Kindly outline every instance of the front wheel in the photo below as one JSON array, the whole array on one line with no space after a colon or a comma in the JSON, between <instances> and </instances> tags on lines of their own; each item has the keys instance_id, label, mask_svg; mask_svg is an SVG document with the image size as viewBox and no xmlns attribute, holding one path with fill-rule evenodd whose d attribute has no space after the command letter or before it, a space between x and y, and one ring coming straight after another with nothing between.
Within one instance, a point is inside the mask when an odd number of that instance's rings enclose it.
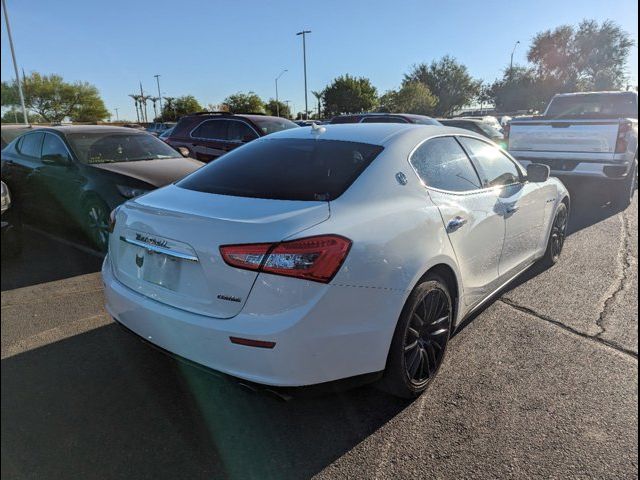
<instances>
[{"instance_id":1,"label":"front wheel","mask_svg":"<svg viewBox=\"0 0 640 480\"><path fill-rule=\"evenodd\" d=\"M110 211L104 202L96 198L90 198L85 204L83 212L83 228L89 240L93 246L101 252L107 252L108 244L109 233L108 229L109 215Z\"/></svg>"},{"instance_id":2,"label":"front wheel","mask_svg":"<svg viewBox=\"0 0 640 480\"><path fill-rule=\"evenodd\" d=\"M561 255L565 243L568 220L568 211L567 206L563 203L561 203L556 212L548 241L547 248L543 257L540 261L541 264L546 267L551 267L557 263Z\"/></svg>"},{"instance_id":3,"label":"front wheel","mask_svg":"<svg viewBox=\"0 0 640 480\"><path fill-rule=\"evenodd\" d=\"M388 357L386 369L380 384L381 388L389 393L404 398L415 398L425 390L437 373L443 360L452 328L453 314L452 300L445 281L436 275L428 275L411 293L404 307L394 333Z\"/></svg>"}]
</instances>

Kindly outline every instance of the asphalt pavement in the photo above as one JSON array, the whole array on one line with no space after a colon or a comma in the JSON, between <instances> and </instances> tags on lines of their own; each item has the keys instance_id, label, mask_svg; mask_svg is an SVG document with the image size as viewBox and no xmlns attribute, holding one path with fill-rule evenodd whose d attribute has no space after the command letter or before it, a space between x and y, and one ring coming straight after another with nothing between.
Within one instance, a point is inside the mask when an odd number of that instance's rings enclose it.
<instances>
[{"instance_id":1,"label":"asphalt pavement","mask_svg":"<svg viewBox=\"0 0 640 480\"><path fill-rule=\"evenodd\" d=\"M178 362L149 347L114 324L104 313L98 257L33 231L21 259L2 260L2 318L1 471L3 479L53 478L110 479L123 478L184 479L393 478L638 478L638 202L624 212L616 212L603 200L601 191L583 188L572 191L574 206L570 222L571 233L559 264L550 270L531 269L483 311L465 323L452 339L441 373L423 396L412 402L398 400L368 386L345 392L283 401L266 394L250 391L224 378Z\"/></svg>"}]
</instances>

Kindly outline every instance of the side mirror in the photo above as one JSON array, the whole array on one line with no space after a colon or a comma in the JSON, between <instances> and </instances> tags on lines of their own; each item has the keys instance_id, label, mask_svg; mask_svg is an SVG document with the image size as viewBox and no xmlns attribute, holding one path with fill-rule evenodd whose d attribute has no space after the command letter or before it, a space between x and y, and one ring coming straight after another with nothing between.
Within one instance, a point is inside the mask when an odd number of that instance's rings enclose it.
<instances>
[{"instance_id":1,"label":"side mirror","mask_svg":"<svg viewBox=\"0 0 640 480\"><path fill-rule=\"evenodd\" d=\"M543 183L549 179L550 173L550 167L546 165L533 163L527 166L527 180L533 183Z\"/></svg>"},{"instance_id":2,"label":"side mirror","mask_svg":"<svg viewBox=\"0 0 640 480\"><path fill-rule=\"evenodd\" d=\"M69 159L65 156L61 154L49 154L41 157L42 164L51 165L66 166L70 164Z\"/></svg>"},{"instance_id":3,"label":"side mirror","mask_svg":"<svg viewBox=\"0 0 640 480\"><path fill-rule=\"evenodd\" d=\"M186 158L190 157L190 152L188 148L184 147L177 147L177 151L184 157Z\"/></svg>"}]
</instances>

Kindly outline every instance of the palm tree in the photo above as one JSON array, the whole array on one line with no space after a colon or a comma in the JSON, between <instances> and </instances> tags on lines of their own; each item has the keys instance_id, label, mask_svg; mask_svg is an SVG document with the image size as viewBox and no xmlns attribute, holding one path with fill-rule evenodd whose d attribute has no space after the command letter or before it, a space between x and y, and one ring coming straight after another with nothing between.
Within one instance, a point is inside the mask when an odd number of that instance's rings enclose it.
<instances>
[{"instance_id":1,"label":"palm tree","mask_svg":"<svg viewBox=\"0 0 640 480\"><path fill-rule=\"evenodd\" d=\"M139 103L141 96L137 94L131 94L127 95L130 97L134 100L136 111L137 121L140 122L140 118Z\"/></svg>"},{"instance_id":2,"label":"palm tree","mask_svg":"<svg viewBox=\"0 0 640 480\"><path fill-rule=\"evenodd\" d=\"M317 119L320 119L321 115L321 102L323 99L324 94L324 90L320 90L322 91L312 91L311 93L316 97L317 101Z\"/></svg>"},{"instance_id":3,"label":"palm tree","mask_svg":"<svg viewBox=\"0 0 640 480\"><path fill-rule=\"evenodd\" d=\"M176 97L164 97L165 102L165 108L169 111L173 111L173 115L172 118L169 114L170 120L176 120L177 115L176 114L175 109L174 102L176 99Z\"/></svg>"}]
</instances>

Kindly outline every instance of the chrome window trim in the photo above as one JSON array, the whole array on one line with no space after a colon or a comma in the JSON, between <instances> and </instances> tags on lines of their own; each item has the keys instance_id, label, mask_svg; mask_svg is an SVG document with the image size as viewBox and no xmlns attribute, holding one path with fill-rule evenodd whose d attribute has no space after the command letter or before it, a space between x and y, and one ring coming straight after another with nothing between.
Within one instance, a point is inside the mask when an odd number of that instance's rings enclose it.
<instances>
[{"instance_id":1,"label":"chrome window trim","mask_svg":"<svg viewBox=\"0 0 640 480\"><path fill-rule=\"evenodd\" d=\"M477 189L460 192L446 190L426 185L411 162L411 158L417 149L421 147L425 143L433 139L444 137L451 137L457 140L458 137L466 137L482 141L498 149L514 162L516 168L520 171L522 180L523 169L509 154L497 145L478 136L466 134L450 133L443 133L424 139L415 146L410 152L407 158L408 163L421 184L426 190L451 195L462 196L466 196L490 192L517 185L522 185L526 182L522 181L506 185L489 187L485 186ZM483 182L473 162L469 157L463 146L458 144L467 157L476 172L480 181Z\"/></svg>"},{"instance_id":2,"label":"chrome window trim","mask_svg":"<svg viewBox=\"0 0 640 480\"><path fill-rule=\"evenodd\" d=\"M228 143L242 144L243 142L241 141L225 139L204 137L199 137L193 136L193 132L208 122L229 121L233 121L241 123L247 126L256 134L257 138L260 138L261 135L248 122L234 118L214 118L210 119L207 119L196 126L189 132L189 138L197 140L213 141L230 142Z\"/></svg>"}]
</instances>

